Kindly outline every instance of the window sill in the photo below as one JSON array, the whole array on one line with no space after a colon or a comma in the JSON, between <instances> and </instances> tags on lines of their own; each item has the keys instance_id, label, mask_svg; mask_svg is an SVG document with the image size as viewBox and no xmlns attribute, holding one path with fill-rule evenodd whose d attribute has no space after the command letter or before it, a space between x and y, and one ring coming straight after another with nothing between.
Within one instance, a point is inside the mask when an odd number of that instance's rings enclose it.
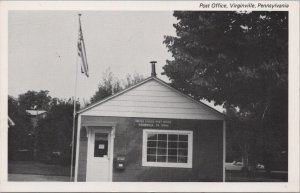
<instances>
[{"instance_id":1,"label":"window sill","mask_svg":"<svg viewBox=\"0 0 300 193\"><path fill-rule=\"evenodd\" d=\"M192 164L188 163L158 163L144 162L146 163L142 163L142 166L151 167L165 167L180 168L192 168Z\"/></svg>"}]
</instances>

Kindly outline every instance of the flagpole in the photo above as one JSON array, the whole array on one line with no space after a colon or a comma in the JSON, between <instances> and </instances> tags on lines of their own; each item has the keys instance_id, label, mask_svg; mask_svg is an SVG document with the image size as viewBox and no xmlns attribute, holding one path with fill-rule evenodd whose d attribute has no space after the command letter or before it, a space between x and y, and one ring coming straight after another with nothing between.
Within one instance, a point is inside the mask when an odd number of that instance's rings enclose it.
<instances>
[{"instance_id":1,"label":"flagpole","mask_svg":"<svg viewBox=\"0 0 300 193\"><path fill-rule=\"evenodd\" d=\"M72 134L72 138L71 149L72 147L71 154L71 159L70 176L70 181L73 181L72 177L73 177L74 154L74 146L75 136L76 114L76 107L77 99L76 101L77 91L77 86L78 64L78 54L76 57L76 65L75 83L74 93L73 102L73 121ZM80 28L80 18L81 14L78 14L79 18L79 30Z\"/></svg>"}]
</instances>

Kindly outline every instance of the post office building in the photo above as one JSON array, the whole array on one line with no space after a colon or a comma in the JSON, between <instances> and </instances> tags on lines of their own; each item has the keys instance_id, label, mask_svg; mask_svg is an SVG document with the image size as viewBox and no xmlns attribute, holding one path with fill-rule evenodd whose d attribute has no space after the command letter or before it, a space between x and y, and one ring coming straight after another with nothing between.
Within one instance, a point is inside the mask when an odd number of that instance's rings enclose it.
<instances>
[{"instance_id":1,"label":"post office building","mask_svg":"<svg viewBox=\"0 0 300 193\"><path fill-rule=\"evenodd\" d=\"M225 119L223 114L201 102L197 101L173 88L163 81L157 78L154 71L151 77L127 89L78 111L78 119L75 173L75 181L102 181L125 182L220 182L225 178L224 162L225 158Z\"/></svg>"}]
</instances>

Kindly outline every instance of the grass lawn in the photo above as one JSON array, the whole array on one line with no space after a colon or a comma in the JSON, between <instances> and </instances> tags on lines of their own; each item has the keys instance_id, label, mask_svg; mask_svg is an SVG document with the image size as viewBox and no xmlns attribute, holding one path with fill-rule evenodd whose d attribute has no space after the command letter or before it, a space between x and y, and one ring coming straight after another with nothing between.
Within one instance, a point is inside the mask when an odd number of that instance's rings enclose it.
<instances>
[{"instance_id":1,"label":"grass lawn","mask_svg":"<svg viewBox=\"0 0 300 193\"><path fill-rule=\"evenodd\" d=\"M273 171L269 176L264 170L258 171L254 174L248 174L241 171L230 171L226 170L226 182L287 182L288 180L288 173L286 172L277 172Z\"/></svg>"},{"instance_id":2,"label":"grass lawn","mask_svg":"<svg viewBox=\"0 0 300 193\"><path fill-rule=\"evenodd\" d=\"M8 181L66 181L70 181L69 177L70 173L70 166L65 166L28 161L15 161L8 163ZM226 170L226 182L287 182L287 172L272 172L270 176L267 175L265 171L257 171L255 175L250 176L249 174L244 173L240 171L230 171Z\"/></svg>"},{"instance_id":3,"label":"grass lawn","mask_svg":"<svg viewBox=\"0 0 300 193\"><path fill-rule=\"evenodd\" d=\"M24 174L8 174L8 181L21 181L30 182L39 181L37 182L44 181L49 181L47 182L56 181L61 181L66 182L70 181L70 178L68 176L64 176L42 175Z\"/></svg>"},{"instance_id":4,"label":"grass lawn","mask_svg":"<svg viewBox=\"0 0 300 193\"><path fill-rule=\"evenodd\" d=\"M69 181L70 170L70 166L65 166L49 164L42 163L38 162L26 161L14 161L8 163L8 180L11 181Z\"/></svg>"}]
</instances>

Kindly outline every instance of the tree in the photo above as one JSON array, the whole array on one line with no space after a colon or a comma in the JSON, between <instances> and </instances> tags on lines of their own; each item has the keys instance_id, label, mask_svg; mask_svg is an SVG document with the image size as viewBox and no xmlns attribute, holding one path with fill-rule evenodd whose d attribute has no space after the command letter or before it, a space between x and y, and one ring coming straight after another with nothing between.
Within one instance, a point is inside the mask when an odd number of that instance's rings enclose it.
<instances>
[{"instance_id":1,"label":"tree","mask_svg":"<svg viewBox=\"0 0 300 193\"><path fill-rule=\"evenodd\" d=\"M144 77L136 72L135 71L133 75L127 74L126 79L126 81L123 81L123 85L124 89L125 89L134 85L144 80Z\"/></svg>"},{"instance_id":2,"label":"tree","mask_svg":"<svg viewBox=\"0 0 300 193\"><path fill-rule=\"evenodd\" d=\"M39 156L35 157L41 160L45 160L62 164L69 164L70 160L73 119L73 99L60 99L55 97L53 98L48 95L48 91L28 91L25 93L19 95L19 100L9 96L8 101L8 115L12 118L16 125L9 128L9 155L10 159L14 159L18 158L18 149L27 149L31 150L36 149ZM28 109L40 109L47 110L47 117L38 120L36 129L33 128L29 114L25 112ZM77 103L76 109L79 109L79 103Z\"/></svg>"},{"instance_id":3,"label":"tree","mask_svg":"<svg viewBox=\"0 0 300 193\"><path fill-rule=\"evenodd\" d=\"M49 94L49 91L45 90L40 90L39 92L33 91L27 91L26 93L22 94L20 94L18 100L21 106L27 110L32 109L42 110L46 110L46 111L50 109L50 107L51 97L47 94Z\"/></svg>"},{"instance_id":4,"label":"tree","mask_svg":"<svg viewBox=\"0 0 300 193\"><path fill-rule=\"evenodd\" d=\"M91 103L94 103L103 99L107 97L113 95L111 94L119 92L138 83L145 79L143 77L143 76L135 72L133 75L127 74L126 79L127 80L121 80L121 81L116 78L110 70L111 69L107 69L103 75L102 81L99 83L98 88L98 89L91 99ZM123 85L120 83L123 82Z\"/></svg>"},{"instance_id":5,"label":"tree","mask_svg":"<svg viewBox=\"0 0 300 193\"><path fill-rule=\"evenodd\" d=\"M70 100L64 100L53 98L52 105L48 112L46 119L41 119L38 124L39 148L38 152L41 159L45 159L49 161L55 161L62 164L69 164L70 160L71 144L72 137L73 111L73 100L69 99ZM53 152L57 153L57 158L55 158ZM79 107L79 103L77 103L77 110Z\"/></svg>"},{"instance_id":6,"label":"tree","mask_svg":"<svg viewBox=\"0 0 300 193\"><path fill-rule=\"evenodd\" d=\"M32 132L32 126L30 118L27 116L26 109L19 106L18 101L12 97L8 95L8 114L10 118L14 121L15 125L8 128L8 156L9 160L22 159L29 159L23 156L19 157L19 150L22 149L32 149L33 143L32 135L31 130Z\"/></svg>"},{"instance_id":7,"label":"tree","mask_svg":"<svg viewBox=\"0 0 300 193\"><path fill-rule=\"evenodd\" d=\"M242 161L244 166L248 166L249 164L249 159L251 152L252 148L256 142L256 141L252 139L256 136L255 135L254 129L256 125L255 124L255 120L253 117L246 114L240 113L237 109L230 107L229 106L226 110L227 122L226 127L227 125L226 133L227 139L226 143L227 147L226 154L226 161L234 161L240 160Z\"/></svg>"},{"instance_id":8,"label":"tree","mask_svg":"<svg viewBox=\"0 0 300 193\"><path fill-rule=\"evenodd\" d=\"M288 113L287 109L288 73L288 12L252 12L248 13L234 12L203 12L175 11L174 16L178 19L178 23L174 25L177 37L166 36L164 42L173 56L174 60L167 60L167 64L164 67L164 73L169 77L172 85L183 92L192 96L197 100L204 99L226 107L238 108L240 113L255 120L255 124L253 134L252 157L260 157L256 154L264 155L263 159L267 164L266 157L275 152L268 147L273 147L274 143L282 144L276 149L287 148L287 119ZM276 104L281 104L280 110L276 110ZM280 120L280 123L274 124L274 119ZM283 137L277 138L279 133L284 133ZM260 143L262 147L258 147Z\"/></svg>"},{"instance_id":9,"label":"tree","mask_svg":"<svg viewBox=\"0 0 300 193\"><path fill-rule=\"evenodd\" d=\"M110 69L108 68L103 75L102 81L99 83L98 88L98 89L91 99L90 98L91 103L94 103L107 97L111 95L114 93L121 91L122 89L120 81L116 78L114 76Z\"/></svg>"}]
</instances>

